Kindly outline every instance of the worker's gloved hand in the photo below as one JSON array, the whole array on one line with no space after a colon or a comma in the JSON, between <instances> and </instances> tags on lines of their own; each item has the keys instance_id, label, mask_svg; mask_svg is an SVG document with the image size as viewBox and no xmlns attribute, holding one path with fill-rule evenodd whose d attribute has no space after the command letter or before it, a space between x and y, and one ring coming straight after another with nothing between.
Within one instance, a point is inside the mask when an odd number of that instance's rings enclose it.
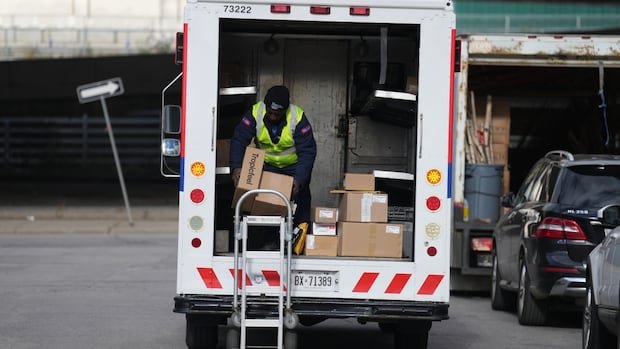
<instances>
[{"instance_id":1,"label":"worker's gloved hand","mask_svg":"<svg viewBox=\"0 0 620 349\"><path fill-rule=\"evenodd\" d=\"M232 179L235 189L238 185L238 184L240 177L241 170L240 168L236 168L235 170L234 168L231 174Z\"/></svg>"},{"instance_id":2,"label":"worker's gloved hand","mask_svg":"<svg viewBox=\"0 0 620 349\"><path fill-rule=\"evenodd\" d=\"M296 180L294 180L293 183L292 194L292 198L295 199L300 189L300 185L298 181Z\"/></svg>"}]
</instances>

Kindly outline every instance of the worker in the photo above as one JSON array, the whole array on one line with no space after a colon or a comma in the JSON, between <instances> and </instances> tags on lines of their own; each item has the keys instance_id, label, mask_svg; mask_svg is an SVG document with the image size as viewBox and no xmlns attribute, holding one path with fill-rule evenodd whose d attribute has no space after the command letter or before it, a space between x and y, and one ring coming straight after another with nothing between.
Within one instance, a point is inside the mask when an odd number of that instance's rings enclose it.
<instances>
[{"instance_id":1,"label":"worker","mask_svg":"<svg viewBox=\"0 0 620 349\"><path fill-rule=\"evenodd\" d=\"M266 152L264 170L281 174L293 176L292 200L297 204L293 221L294 227L304 222L310 223L311 194L309 188L313 166L316 156L316 144L310 123L304 112L300 107L290 103L289 89L281 84L270 88L267 92L263 101L255 103L252 108L245 113L234 131L230 146L230 167L233 182L236 188L239 181L243 156L246 148L254 138L256 146Z\"/></svg>"}]
</instances>

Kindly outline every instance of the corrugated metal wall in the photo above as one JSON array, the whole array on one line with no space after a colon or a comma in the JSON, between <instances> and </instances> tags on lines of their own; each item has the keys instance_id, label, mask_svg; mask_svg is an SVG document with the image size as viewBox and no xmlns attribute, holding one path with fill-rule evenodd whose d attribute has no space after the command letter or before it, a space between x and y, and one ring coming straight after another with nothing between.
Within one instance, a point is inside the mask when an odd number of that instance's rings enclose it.
<instances>
[{"instance_id":1,"label":"corrugated metal wall","mask_svg":"<svg viewBox=\"0 0 620 349\"><path fill-rule=\"evenodd\" d=\"M455 0L455 5L457 20L457 29L461 34L468 33L568 33L606 32L615 30L620 33L620 4L567 3L538 1L500 1L478 0Z\"/></svg>"}]
</instances>

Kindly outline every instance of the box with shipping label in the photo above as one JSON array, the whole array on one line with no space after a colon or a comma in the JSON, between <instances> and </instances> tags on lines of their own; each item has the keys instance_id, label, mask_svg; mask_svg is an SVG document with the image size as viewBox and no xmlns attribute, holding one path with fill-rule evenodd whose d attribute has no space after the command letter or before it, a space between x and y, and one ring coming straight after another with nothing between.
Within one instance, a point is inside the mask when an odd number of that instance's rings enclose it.
<instances>
[{"instance_id":1,"label":"box with shipping label","mask_svg":"<svg viewBox=\"0 0 620 349\"><path fill-rule=\"evenodd\" d=\"M310 256L337 256L338 245L338 241L337 236L319 236L311 234L307 236L305 247L305 255Z\"/></svg>"},{"instance_id":2,"label":"box with shipping label","mask_svg":"<svg viewBox=\"0 0 620 349\"><path fill-rule=\"evenodd\" d=\"M252 214L257 215L276 215L287 216L287 205L280 197L274 194L264 193L260 193L255 197L251 211ZM293 184L293 177L266 171L264 171L262 175L259 188L262 189L269 189L277 191L281 193L290 201Z\"/></svg>"},{"instance_id":3,"label":"box with shipping label","mask_svg":"<svg viewBox=\"0 0 620 349\"><path fill-rule=\"evenodd\" d=\"M261 177L263 170L265 156L265 152L263 150L252 147L247 147L243 159L240 177L238 185L235 189L232 202L232 208L236 208L237 202L242 195L248 191L259 188ZM248 211L251 209L253 202L253 198L250 197L245 199L241 207L242 211Z\"/></svg>"},{"instance_id":4,"label":"box with shipping label","mask_svg":"<svg viewBox=\"0 0 620 349\"><path fill-rule=\"evenodd\" d=\"M335 223L326 224L314 223L313 222L313 227L312 232L314 235L331 236L329 235L335 236L337 232L336 225Z\"/></svg>"},{"instance_id":5,"label":"box with shipping label","mask_svg":"<svg viewBox=\"0 0 620 349\"><path fill-rule=\"evenodd\" d=\"M343 182L343 186L345 190L362 191L375 191L375 179L373 174L348 173L346 173Z\"/></svg>"},{"instance_id":6,"label":"box with shipping label","mask_svg":"<svg viewBox=\"0 0 620 349\"><path fill-rule=\"evenodd\" d=\"M388 195L384 193L371 193L349 192L343 194L339 208L339 221L352 222L387 222L388 213Z\"/></svg>"},{"instance_id":7,"label":"box with shipping label","mask_svg":"<svg viewBox=\"0 0 620 349\"><path fill-rule=\"evenodd\" d=\"M367 223L341 222L337 226L338 232L338 256L380 257L388 257L401 258L402 254L403 228L403 224Z\"/></svg>"},{"instance_id":8,"label":"box with shipping label","mask_svg":"<svg viewBox=\"0 0 620 349\"><path fill-rule=\"evenodd\" d=\"M338 213L336 208L314 207L312 210L312 219L314 223L320 223L322 224L337 223Z\"/></svg>"}]
</instances>

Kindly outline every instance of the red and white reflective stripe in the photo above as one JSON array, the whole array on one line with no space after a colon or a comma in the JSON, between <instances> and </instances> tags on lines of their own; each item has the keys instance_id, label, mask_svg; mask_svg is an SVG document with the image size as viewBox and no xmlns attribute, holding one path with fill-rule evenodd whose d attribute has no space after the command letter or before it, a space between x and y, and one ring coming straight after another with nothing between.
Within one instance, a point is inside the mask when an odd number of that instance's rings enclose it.
<instances>
[{"instance_id":1,"label":"red and white reflective stripe","mask_svg":"<svg viewBox=\"0 0 620 349\"><path fill-rule=\"evenodd\" d=\"M242 287L241 281L243 273L244 272L240 269L236 272L238 272L238 288L241 289ZM245 276L245 280L246 286L252 286L252 283L249 277L246 272ZM228 270L230 271L232 277L234 278L234 269L232 268Z\"/></svg>"},{"instance_id":2,"label":"red and white reflective stripe","mask_svg":"<svg viewBox=\"0 0 620 349\"><path fill-rule=\"evenodd\" d=\"M412 277L412 273L396 273L391 279L384 292L386 294L401 294L405 287ZM380 274L377 272L363 272L352 290L353 293L368 293L374 285ZM436 291L444 277L442 274L429 274L417 292L418 295L433 295ZM207 288L214 288L221 289L222 285L217 276L213 268L197 268L197 270ZM276 287L280 285L280 276L277 270L261 270L263 276L268 286ZM243 272L242 270L238 270L238 287L241 288L241 280L244 274L246 286L254 286L248 274ZM229 268L230 274L234 279L234 268Z\"/></svg>"},{"instance_id":3,"label":"red and white reflective stripe","mask_svg":"<svg viewBox=\"0 0 620 349\"><path fill-rule=\"evenodd\" d=\"M439 275L431 274L426 277L426 278L424 282L420 288L417 293L419 295L433 295L437 289L444 277L444 275Z\"/></svg>"},{"instance_id":4,"label":"red and white reflective stripe","mask_svg":"<svg viewBox=\"0 0 620 349\"><path fill-rule=\"evenodd\" d=\"M379 273L371 272L364 272L353 289L352 292L357 293L367 293L373 285L379 275Z\"/></svg>"},{"instance_id":5,"label":"red and white reflective stripe","mask_svg":"<svg viewBox=\"0 0 620 349\"><path fill-rule=\"evenodd\" d=\"M207 288L217 288L221 290L222 286L213 268L197 268L197 270L201 277L204 283Z\"/></svg>"}]
</instances>

